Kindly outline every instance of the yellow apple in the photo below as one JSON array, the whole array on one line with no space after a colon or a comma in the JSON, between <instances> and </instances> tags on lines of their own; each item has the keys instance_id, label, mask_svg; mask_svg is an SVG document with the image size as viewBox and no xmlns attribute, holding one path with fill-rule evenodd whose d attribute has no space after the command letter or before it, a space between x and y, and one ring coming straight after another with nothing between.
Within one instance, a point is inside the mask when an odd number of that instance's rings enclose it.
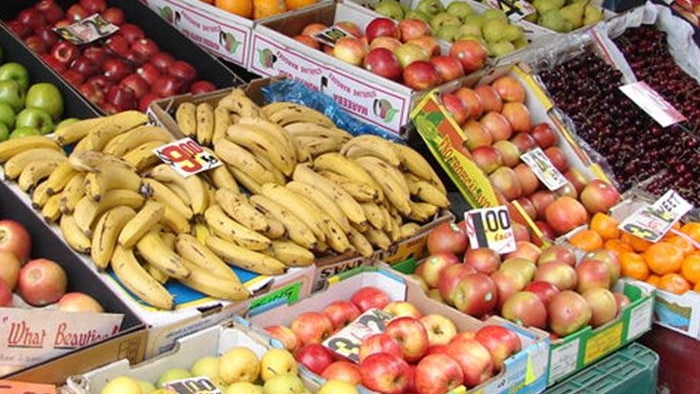
<instances>
[{"instance_id":1,"label":"yellow apple","mask_svg":"<svg viewBox=\"0 0 700 394\"><path fill-rule=\"evenodd\" d=\"M328 380L321 386L317 394L359 394L359 392L356 387L356 386L347 382L339 380Z\"/></svg>"},{"instance_id":2,"label":"yellow apple","mask_svg":"<svg viewBox=\"0 0 700 394\"><path fill-rule=\"evenodd\" d=\"M124 393L135 394L142 394L141 387L138 380L132 378L127 376L120 376L110 380L104 387L101 392L101 394L120 394Z\"/></svg>"},{"instance_id":3,"label":"yellow apple","mask_svg":"<svg viewBox=\"0 0 700 394\"><path fill-rule=\"evenodd\" d=\"M232 384L225 389L224 394L263 394L263 387L249 382L238 382Z\"/></svg>"},{"instance_id":4,"label":"yellow apple","mask_svg":"<svg viewBox=\"0 0 700 394\"><path fill-rule=\"evenodd\" d=\"M228 384L239 382L253 382L258 379L260 372L260 362L256 354L248 348L244 347L234 347L225 353L220 357L218 371L220 378Z\"/></svg>"},{"instance_id":5,"label":"yellow apple","mask_svg":"<svg viewBox=\"0 0 700 394\"><path fill-rule=\"evenodd\" d=\"M296 361L293 355L285 349L280 349L274 348L267 351L263 356L261 362L261 376L264 382L275 376L278 375L297 375L298 371Z\"/></svg>"}]
</instances>

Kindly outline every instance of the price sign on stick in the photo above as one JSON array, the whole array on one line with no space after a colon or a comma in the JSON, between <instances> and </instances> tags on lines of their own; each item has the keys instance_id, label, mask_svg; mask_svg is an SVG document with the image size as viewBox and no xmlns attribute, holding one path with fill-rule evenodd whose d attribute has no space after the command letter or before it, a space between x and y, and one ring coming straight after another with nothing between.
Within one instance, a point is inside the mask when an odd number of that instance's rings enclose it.
<instances>
[{"instance_id":1,"label":"price sign on stick","mask_svg":"<svg viewBox=\"0 0 700 394\"><path fill-rule=\"evenodd\" d=\"M466 228L471 248L476 248L485 247L493 250L500 254L512 252L516 249L516 242L509 213L507 207L503 206L479 209L472 210L465 213Z\"/></svg>"},{"instance_id":2,"label":"price sign on stick","mask_svg":"<svg viewBox=\"0 0 700 394\"><path fill-rule=\"evenodd\" d=\"M221 166L223 163L214 155L206 150L195 141L187 137L154 149L154 153L158 156L160 160L167 164L180 174L181 176L186 177Z\"/></svg>"},{"instance_id":3,"label":"price sign on stick","mask_svg":"<svg viewBox=\"0 0 700 394\"><path fill-rule=\"evenodd\" d=\"M544 153L542 149L538 147L527 152L521 155L521 160L527 164L528 166L542 183L551 191L557 190L567 184L567 180Z\"/></svg>"},{"instance_id":4,"label":"price sign on stick","mask_svg":"<svg viewBox=\"0 0 700 394\"><path fill-rule=\"evenodd\" d=\"M646 204L640 208L622 222L618 227L622 230L636 236L652 242L657 242L672 228L673 224L692 208L692 205L684 199L673 190L669 190L652 205Z\"/></svg>"}]
</instances>

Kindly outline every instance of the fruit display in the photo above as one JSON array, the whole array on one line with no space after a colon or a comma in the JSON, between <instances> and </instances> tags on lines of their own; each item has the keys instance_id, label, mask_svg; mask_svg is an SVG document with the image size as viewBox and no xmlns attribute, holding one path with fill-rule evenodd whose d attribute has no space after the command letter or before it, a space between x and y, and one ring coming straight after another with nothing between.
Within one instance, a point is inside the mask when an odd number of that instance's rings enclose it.
<instances>
[{"instance_id":1,"label":"fruit display","mask_svg":"<svg viewBox=\"0 0 700 394\"><path fill-rule=\"evenodd\" d=\"M495 313L509 320L526 326L549 330L554 338L565 337L589 325L595 328L615 319L630 300L624 295L610 290L620 276L621 264L616 254L604 248L602 244L592 248L578 260L574 248L565 244L558 244L542 249L528 241L518 241L516 251L501 256L488 248L469 248L465 230L458 225L442 225L429 235L428 246L430 254L416 269L415 275L425 283L429 296L454 307L465 313L478 317ZM443 240L447 234L450 241Z\"/></svg>"},{"instance_id":2,"label":"fruit display","mask_svg":"<svg viewBox=\"0 0 700 394\"><path fill-rule=\"evenodd\" d=\"M375 392L384 393L415 392L420 394L445 393L462 385L471 388L483 383L502 370L504 361L521 350L521 341L516 333L505 327L487 323L477 330L461 331L449 317L428 311L421 311L409 301L392 300L388 294L374 286L364 286L354 292L349 299L338 299L329 303L320 311L306 311L293 318L289 326L275 325L264 327L269 334L283 342L288 350L293 351L298 362L310 371L328 380L340 380L355 385L360 384ZM356 320L360 315L371 309L378 309L393 315L381 332L367 333L357 338L360 342L356 360L343 357L335 353L321 343Z\"/></svg>"},{"instance_id":3,"label":"fruit display","mask_svg":"<svg viewBox=\"0 0 700 394\"><path fill-rule=\"evenodd\" d=\"M580 28L593 26L604 19L604 14L603 9L596 4L588 0L536 0L531 3L537 11L525 17L525 20L538 24L540 26L562 33L567 33Z\"/></svg>"},{"instance_id":4,"label":"fruit display","mask_svg":"<svg viewBox=\"0 0 700 394\"><path fill-rule=\"evenodd\" d=\"M105 0L81 0L64 11L54 0L43 0L19 12L15 19L6 22L7 26L53 69L60 74L86 98L108 114L135 109L145 111L152 100L187 92L197 93L213 90L214 86L211 82L199 79L197 70L188 62L176 59L169 53L161 50L154 40L147 37L140 27L125 20L124 11L116 7L107 7ZM85 45L76 45L55 33L53 28L69 25L99 12L102 18L120 28L116 33Z\"/></svg>"},{"instance_id":5,"label":"fruit display","mask_svg":"<svg viewBox=\"0 0 700 394\"><path fill-rule=\"evenodd\" d=\"M200 0L206 3L211 4L223 10L242 17L255 20L272 16L291 11L315 4L319 1L317 0Z\"/></svg>"},{"instance_id":6,"label":"fruit display","mask_svg":"<svg viewBox=\"0 0 700 394\"><path fill-rule=\"evenodd\" d=\"M522 26L512 23L503 11L494 9L484 9L466 1L452 1L446 6L439 0L422 0L417 3L414 9L406 10L397 0L382 0L374 6L375 11L388 17L401 21L406 20L411 21L420 20L428 24L432 35L445 42L454 42L462 40L474 40L485 46L490 57L500 57L513 52L528 45L528 41L524 34L524 30Z\"/></svg>"},{"instance_id":7,"label":"fruit display","mask_svg":"<svg viewBox=\"0 0 700 394\"><path fill-rule=\"evenodd\" d=\"M588 52L538 73L553 101L573 120L576 134L605 159L622 191L626 191L635 185L655 178L650 189L659 194L671 187L694 205L698 206L698 187L698 167L688 164L700 161L697 137L678 124L663 128L617 88L623 84L621 73L591 52ZM578 81L575 85L570 81Z\"/></svg>"}]
</instances>

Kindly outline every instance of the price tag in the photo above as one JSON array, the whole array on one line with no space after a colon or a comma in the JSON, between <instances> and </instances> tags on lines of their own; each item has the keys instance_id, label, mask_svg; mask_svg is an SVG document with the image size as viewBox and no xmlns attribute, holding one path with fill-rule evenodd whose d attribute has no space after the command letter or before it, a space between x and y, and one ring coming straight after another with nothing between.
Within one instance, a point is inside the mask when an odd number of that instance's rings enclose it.
<instances>
[{"instance_id":1,"label":"price tag","mask_svg":"<svg viewBox=\"0 0 700 394\"><path fill-rule=\"evenodd\" d=\"M176 141L159 147L153 151L159 158L163 162L167 164L179 173L181 176L186 177L218 167L223 164L215 155L205 149L195 141L188 137Z\"/></svg>"},{"instance_id":2,"label":"price tag","mask_svg":"<svg viewBox=\"0 0 700 394\"><path fill-rule=\"evenodd\" d=\"M180 394L222 394L222 392L213 382L209 377L203 376L197 376L199 377L194 377L168 382L164 384L165 387Z\"/></svg>"},{"instance_id":3,"label":"price tag","mask_svg":"<svg viewBox=\"0 0 700 394\"><path fill-rule=\"evenodd\" d=\"M652 88L643 81L636 82L618 87L624 94L658 123L664 128L679 122L685 121L687 119L667 101Z\"/></svg>"},{"instance_id":4,"label":"price tag","mask_svg":"<svg viewBox=\"0 0 700 394\"><path fill-rule=\"evenodd\" d=\"M79 21L67 26L53 29L58 35L76 45L81 45L89 43L110 35L119 30L118 26L112 24L96 13Z\"/></svg>"},{"instance_id":5,"label":"price tag","mask_svg":"<svg viewBox=\"0 0 700 394\"><path fill-rule=\"evenodd\" d=\"M691 210L693 206L674 191L670 189L652 205L645 204L622 222L618 227L622 230L636 236L655 243L659 241L684 214Z\"/></svg>"},{"instance_id":6,"label":"price tag","mask_svg":"<svg viewBox=\"0 0 700 394\"><path fill-rule=\"evenodd\" d=\"M387 322L394 318L392 314L373 308L365 312L352 322L335 334L325 340L322 344L334 352L359 364L359 350L362 339L370 335L380 333L384 331Z\"/></svg>"},{"instance_id":7,"label":"price tag","mask_svg":"<svg viewBox=\"0 0 700 394\"><path fill-rule=\"evenodd\" d=\"M346 37L355 37L351 33L344 29L338 26L334 25L329 27L314 34L313 37L316 40L324 44L334 47L336 42L340 39Z\"/></svg>"},{"instance_id":8,"label":"price tag","mask_svg":"<svg viewBox=\"0 0 700 394\"><path fill-rule=\"evenodd\" d=\"M466 228L471 248L487 247L493 250L500 254L508 253L516 250L516 242L509 213L507 207L503 206L498 207L477 209L466 212L465 215Z\"/></svg>"},{"instance_id":9,"label":"price tag","mask_svg":"<svg viewBox=\"0 0 700 394\"><path fill-rule=\"evenodd\" d=\"M54 385L23 382L8 380L0 380L0 394L56 394L56 388Z\"/></svg>"},{"instance_id":10,"label":"price tag","mask_svg":"<svg viewBox=\"0 0 700 394\"><path fill-rule=\"evenodd\" d=\"M569 182L567 180L562 174L550 161L541 148L537 147L521 155L521 160L527 164L541 182L551 191L555 191L564 186Z\"/></svg>"},{"instance_id":11,"label":"price tag","mask_svg":"<svg viewBox=\"0 0 700 394\"><path fill-rule=\"evenodd\" d=\"M526 16L536 12L536 10L531 3L525 0L485 0L485 2L489 7L502 10L511 21L518 21L522 19Z\"/></svg>"}]
</instances>

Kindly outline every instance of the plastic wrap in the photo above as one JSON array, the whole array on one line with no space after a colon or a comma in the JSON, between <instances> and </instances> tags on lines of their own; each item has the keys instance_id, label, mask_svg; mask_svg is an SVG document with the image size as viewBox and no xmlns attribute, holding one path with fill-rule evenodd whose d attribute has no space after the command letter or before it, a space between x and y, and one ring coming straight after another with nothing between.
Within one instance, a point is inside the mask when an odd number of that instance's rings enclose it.
<instances>
[{"instance_id":1,"label":"plastic wrap","mask_svg":"<svg viewBox=\"0 0 700 394\"><path fill-rule=\"evenodd\" d=\"M321 112L331 119L338 127L347 131L354 135L373 134L394 142L406 143L404 139L395 134L363 122L354 117L348 113L330 97L318 91L313 90L299 82L288 79L271 83L262 89L264 98L267 103L285 101L292 102L303 105Z\"/></svg>"}]
</instances>

